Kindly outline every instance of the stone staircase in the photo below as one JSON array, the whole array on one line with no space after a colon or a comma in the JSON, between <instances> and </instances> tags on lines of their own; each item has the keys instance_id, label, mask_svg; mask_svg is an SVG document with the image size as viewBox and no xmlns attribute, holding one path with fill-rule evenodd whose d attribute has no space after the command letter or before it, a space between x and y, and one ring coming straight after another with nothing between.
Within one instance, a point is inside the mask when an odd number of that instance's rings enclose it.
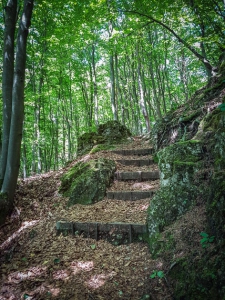
<instances>
[{"instance_id":1,"label":"stone staircase","mask_svg":"<svg viewBox=\"0 0 225 300\"><path fill-rule=\"evenodd\" d=\"M113 200L130 201L134 201L142 199L150 198L154 195L155 189L151 188L151 183L159 178L159 172L154 163L151 157L153 150L152 148L142 148L140 149L131 149L113 150L111 152L117 164L117 170L114 175L114 186L107 191L107 198ZM147 232L146 224L120 223L115 222L111 223L84 222L86 223L78 222L59 221L56 226L58 233L78 235L82 234L83 237L93 238L97 240L104 239L116 245L123 244L128 244L134 242L142 241ZM123 188L118 190L116 183L118 182L125 182L129 184L138 186L142 184L146 185L144 189L126 189L126 183ZM120 157L117 160L116 156ZM129 170L127 172L127 166Z\"/></svg>"}]
</instances>

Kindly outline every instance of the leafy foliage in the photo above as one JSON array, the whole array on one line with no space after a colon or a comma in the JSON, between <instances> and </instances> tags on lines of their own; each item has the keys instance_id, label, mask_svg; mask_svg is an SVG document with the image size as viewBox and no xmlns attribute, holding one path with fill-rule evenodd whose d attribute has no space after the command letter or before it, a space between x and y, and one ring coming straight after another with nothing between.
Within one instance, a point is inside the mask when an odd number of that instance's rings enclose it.
<instances>
[{"instance_id":1,"label":"leafy foliage","mask_svg":"<svg viewBox=\"0 0 225 300\"><path fill-rule=\"evenodd\" d=\"M205 232L201 232L200 235L202 236L202 240L201 238L200 242L203 248L207 248L209 245L209 244L213 242L215 238L215 236L210 236Z\"/></svg>"},{"instance_id":2,"label":"leafy foliage","mask_svg":"<svg viewBox=\"0 0 225 300\"><path fill-rule=\"evenodd\" d=\"M115 0L111 1L87 0L80 2L56 1L36 1L28 44L25 99L25 114L21 166L21 173L23 177L53 169L57 169L77 156L77 137L83 133L95 131L99 124L115 118L130 129L133 134L139 134L149 130L156 119L161 119L166 112L185 103L195 90L204 85L207 80L207 75L204 66L186 46L191 44L197 53L203 53L212 65L216 64L224 44L224 19L222 3L205 3L201 0L195 1L193 5L188 1L173 2L169 1L141 1ZM0 35L4 28L4 15L0 13ZM172 32L173 31L184 41L183 45ZM161 25L167 25L172 31ZM156 21L151 20L152 15Z\"/></svg>"},{"instance_id":3,"label":"leafy foliage","mask_svg":"<svg viewBox=\"0 0 225 300\"><path fill-rule=\"evenodd\" d=\"M164 278L165 276L164 272L162 271L154 271L150 276L151 279L158 278L156 277L160 278Z\"/></svg>"}]
</instances>

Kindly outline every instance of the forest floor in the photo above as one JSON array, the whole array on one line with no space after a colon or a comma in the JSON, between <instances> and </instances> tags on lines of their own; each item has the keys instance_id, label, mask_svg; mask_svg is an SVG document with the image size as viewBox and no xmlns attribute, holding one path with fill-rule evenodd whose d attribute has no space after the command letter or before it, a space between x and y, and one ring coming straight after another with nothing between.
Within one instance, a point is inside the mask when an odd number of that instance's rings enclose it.
<instances>
[{"instance_id":1,"label":"forest floor","mask_svg":"<svg viewBox=\"0 0 225 300\"><path fill-rule=\"evenodd\" d=\"M16 195L16 207L13 213L4 226L0 227L0 300L17 300L22 299L33 300L37 299L84 300L113 300L122 299L139 300L150 299L155 300L172 299L172 287L166 276L171 266L171 260L166 258L153 259L150 254L148 245L144 242L115 246L103 240L98 241L80 236L67 236L57 235L56 228L56 222L60 220L108 222L120 222L146 224L146 212L151 200L147 199L132 201L111 200L106 198L99 202L89 206L77 205L67 208L68 199L58 194L58 189L60 185L60 177L73 165L80 159L87 160L91 158L104 157L117 160L121 157L108 151L102 151L95 154L83 156L61 170L31 177L20 181ZM201 253L199 233L204 229L205 212L204 207L201 203L175 223L167 230L173 230L176 243L173 255L175 259L194 248ZM159 180L147 182L124 182L114 181L109 190L139 190L151 189L156 190L159 186ZM117 146L121 148L149 148L149 142L138 138L131 142ZM127 167L117 164L117 168L122 171L134 171L136 167L129 166ZM154 271L162 271L165 276L150 278ZM138 170L156 170L157 166L153 165L149 167L138 167Z\"/></svg>"}]
</instances>

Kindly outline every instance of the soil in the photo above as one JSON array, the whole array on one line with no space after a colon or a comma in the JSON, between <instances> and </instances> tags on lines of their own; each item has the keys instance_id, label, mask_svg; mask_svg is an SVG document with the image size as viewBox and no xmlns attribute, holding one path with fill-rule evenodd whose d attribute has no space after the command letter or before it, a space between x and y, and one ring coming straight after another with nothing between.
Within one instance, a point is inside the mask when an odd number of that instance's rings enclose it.
<instances>
[{"instance_id":1,"label":"soil","mask_svg":"<svg viewBox=\"0 0 225 300\"><path fill-rule=\"evenodd\" d=\"M83 156L72 163L62 170L35 176L19 182L15 200L15 210L6 223L0 229L0 300L36 299L87 300L127 299L134 300L151 299L155 300L172 299L172 289L166 275L171 266L168 263L171 253L165 258L152 259L147 243L134 243L127 245L115 246L103 240L98 241L78 236L64 236L56 234L56 222L60 220L110 222L120 222L145 224L146 212L152 199L147 199L131 201L112 200L105 198L100 202L89 206L77 205L67 208L67 199L58 194L58 189L60 185L60 176L79 160L87 160L92 158L103 157L111 158L116 160L124 158L107 151L102 151L95 154ZM198 237L203 228L205 215L203 204L197 207L200 218L196 219L196 210L191 211L182 219L170 228L165 229L176 231L175 238L177 243L175 256L181 256L193 245L182 238L182 232L190 232L196 247L199 249ZM108 190L142 190L151 189L156 190L159 186L159 180L140 182L127 182L115 181ZM148 139L135 137L127 144L119 145L120 149L145 148L149 148ZM136 167L117 165L117 171L133 171ZM157 165L150 165L138 169L143 171L156 169ZM164 276L151 278L155 270L163 272ZM135 157L130 157L126 159L138 159Z\"/></svg>"}]
</instances>

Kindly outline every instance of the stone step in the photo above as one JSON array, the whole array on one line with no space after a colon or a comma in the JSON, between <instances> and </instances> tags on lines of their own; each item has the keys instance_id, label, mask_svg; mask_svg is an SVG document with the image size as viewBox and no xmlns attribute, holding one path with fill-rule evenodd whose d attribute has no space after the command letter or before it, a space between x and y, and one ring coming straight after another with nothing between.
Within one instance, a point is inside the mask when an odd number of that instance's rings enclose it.
<instances>
[{"instance_id":1,"label":"stone step","mask_svg":"<svg viewBox=\"0 0 225 300\"><path fill-rule=\"evenodd\" d=\"M150 198L154 195L155 191L156 190L148 190L144 191L111 191L107 192L107 198L110 199L122 200L127 201L125 200L133 201L143 199Z\"/></svg>"},{"instance_id":2,"label":"stone step","mask_svg":"<svg viewBox=\"0 0 225 300\"><path fill-rule=\"evenodd\" d=\"M134 242L142 242L147 231L147 226L144 224L117 223L102 223L92 222L88 223L76 222L58 221L56 225L56 229L58 234L62 233L64 235L72 234L73 235L81 235L85 238L91 238L97 240L103 239L115 245L128 244Z\"/></svg>"},{"instance_id":3,"label":"stone step","mask_svg":"<svg viewBox=\"0 0 225 300\"><path fill-rule=\"evenodd\" d=\"M152 155L154 153L154 149L152 148L147 148L145 149L127 149L113 150L110 152L117 154L126 156L127 155L138 155L136 156Z\"/></svg>"},{"instance_id":4,"label":"stone step","mask_svg":"<svg viewBox=\"0 0 225 300\"><path fill-rule=\"evenodd\" d=\"M136 172L115 172L114 176L114 180L124 181L131 180L145 181L148 180L155 180L160 178L159 172L158 170L156 171L144 172L140 171Z\"/></svg>"},{"instance_id":5,"label":"stone step","mask_svg":"<svg viewBox=\"0 0 225 300\"><path fill-rule=\"evenodd\" d=\"M154 161L151 159L128 159L130 160L123 159L119 159L121 160L116 160L116 162L126 166L137 166L139 167L144 166L148 166L154 164Z\"/></svg>"}]
</instances>

